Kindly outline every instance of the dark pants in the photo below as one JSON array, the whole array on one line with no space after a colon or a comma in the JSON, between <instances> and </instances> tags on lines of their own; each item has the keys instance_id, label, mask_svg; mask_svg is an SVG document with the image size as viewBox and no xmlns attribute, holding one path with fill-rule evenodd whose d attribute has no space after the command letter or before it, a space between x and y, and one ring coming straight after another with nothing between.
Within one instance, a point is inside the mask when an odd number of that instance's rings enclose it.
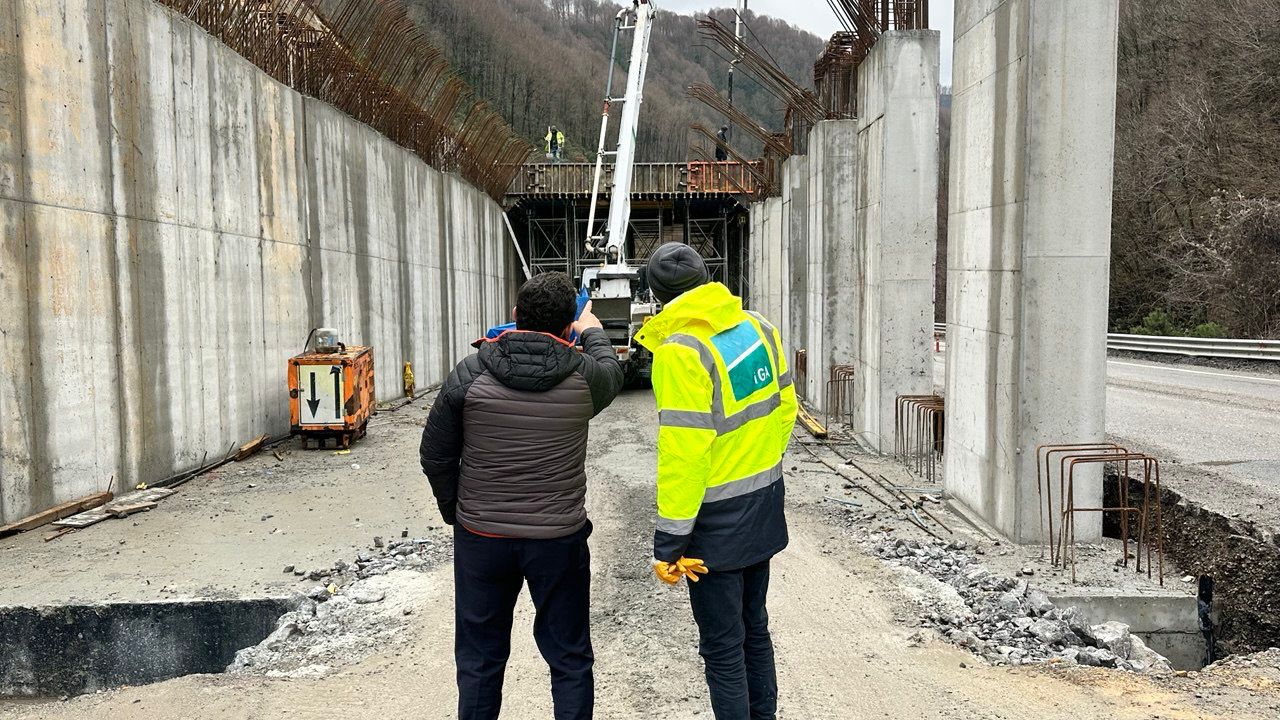
<instances>
[{"instance_id":1,"label":"dark pants","mask_svg":"<svg viewBox=\"0 0 1280 720\"><path fill-rule=\"evenodd\" d=\"M592 527L589 522L582 530L563 538L540 540L484 537L457 526L454 533L455 601L455 655L459 693L459 720L493 720L499 717L505 668L509 655L514 606L523 583L527 580L536 612L533 633L540 652L550 667L555 720L587 720L592 718L594 697L593 656L589 628L589 552L587 542Z\"/></svg>"},{"instance_id":2,"label":"dark pants","mask_svg":"<svg viewBox=\"0 0 1280 720\"><path fill-rule=\"evenodd\" d=\"M716 720L774 720L776 714L777 688L773 647L769 631L766 604L769 576L769 560L734 571L711 571L695 583L689 583L691 606L700 634L699 651L704 660L712 708Z\"/></svg>"}]
</instances>

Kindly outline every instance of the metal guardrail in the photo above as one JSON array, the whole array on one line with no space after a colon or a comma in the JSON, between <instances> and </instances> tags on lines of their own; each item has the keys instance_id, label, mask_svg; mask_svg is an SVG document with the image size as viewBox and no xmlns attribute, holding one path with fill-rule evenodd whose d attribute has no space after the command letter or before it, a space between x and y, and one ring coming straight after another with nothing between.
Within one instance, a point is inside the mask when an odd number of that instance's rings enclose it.
<instances>
[{"instance_id":1,"label":"metal guardrail","mask_svg":"<svg viewBox=\"0 0 1280 720\"><path fill-rule=\"evenodd\" d=\"M1107 349L1193 356L1280 361L1280 341L1266 340L1152 336L1108 333Z\"/></svg>"},{"instance_id":2,"label":"metal guardrail","mask_svg":"<svg viewBox=\"0 0 1280 720\"><path fill-rule=\"evenodd\" d=\"M1107 349L1143 353L1181 355L1191 357L1208 357L1242 359L1280 361L1280 340L1178 337L1107 333ZM939 323L934 325L934 334L945 337L947 325Z\"/></svg>"}]
</instances>

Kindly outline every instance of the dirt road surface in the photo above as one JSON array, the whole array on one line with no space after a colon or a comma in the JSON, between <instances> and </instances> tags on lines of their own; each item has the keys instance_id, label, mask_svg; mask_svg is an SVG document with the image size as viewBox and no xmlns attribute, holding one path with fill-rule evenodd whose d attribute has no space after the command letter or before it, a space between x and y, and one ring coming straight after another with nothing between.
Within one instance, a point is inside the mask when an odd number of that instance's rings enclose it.
<instances>
[{"instance_id":1,"label":"dirt road surface","mask_svg":"<svg viewBox=\"0 0 1280 720\"><path fill-rule=\"evenodd\" d=\"M1250 673L1201 673L1186 677L1154 678L1109 670L994 667L916 627L921 608L904 589L900 574L860 549L846 529L831 521L821 499L837 479L803 460L803 452L793 449L788 482L791 546L775 560L770 607L780 675L780 717L790 720L913 718L971 720L1276 718L1280 713L1280 689L1273 678ZM710 713L686 590L661 587L650 571L656 414L648 392L626 392L591 428L589 509L593 520L593 629L597 660L597 714L600 719L710 720ZM260 674L198 675L57 701L0 707L0 715L20 720L186 718L444 719L454 717L451 567L448 561L394 590L413 608L397 638L318 677L272 678ZM435 509L417 466L416 446L425 410L411 406L383 423L355 455L376 472L361 471L359 485L338 480L344 473L313 468L322 456L294 451L283 464L271 461L276 492L276 514L298 513L307 523L256 546L237 588L271 585L253 580L254 573L280 572L276 561L321 547L347 558L347 536L375 533L370 527L351 531L348 513L360 512L389 526L426 527ZM551 718L548 674L531 638L532 611L526 596L520 603L506 685L504 718ZM212 496L237 505L252 501L252 494L236 498L229 486L196 481L184 488L193 525ZM110 557L81 545L53 581L57 587L70 587L75 566ZM191 550L180 533L170 537L171 552L190 552L190 564L202 573L202 550ZM136 589L136 564L113 569L113 582ZM166 574L155 583L180 584L181 563L160 561ZM255 506L225 510L232 517L255 517L266 510ZM342 542L325 544L326 527L341 527ZM13 553L2 553L0 570L14 570ZM429 534L443 540L449 532L436 521ZM38 582L26 577L27 595L39 597ZM147 524L161 519L143 517L133 532L145 535ZM212 552L225 562L227 547ZM209 569L202 580L221 577ZM231 474L224 483L245 482Z\"/></svg>"}]
</instances>

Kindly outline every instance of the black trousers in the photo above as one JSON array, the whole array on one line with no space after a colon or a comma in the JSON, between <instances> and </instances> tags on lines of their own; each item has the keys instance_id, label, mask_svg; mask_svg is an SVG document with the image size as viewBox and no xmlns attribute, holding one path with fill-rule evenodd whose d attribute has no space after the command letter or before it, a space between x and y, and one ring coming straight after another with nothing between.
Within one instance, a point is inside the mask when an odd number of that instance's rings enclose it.
<instances>
[{"instance_id":1,"label":"black trousers","mask_svg":"<svg viewBox=\"0 0 1280 720\"><path fill-rule=\"evenodd\" d=\"M590 720L594 705L593 656L589 628L589 596L590 582L588 538L592 530L590 523L565 538L543 540L483 537L455 525L454 539L455 597L455 656L459 694L458 720L494 720L499 717L505 668L509 657L514 605L526 579L536 611L533 633L540 652L550 667L555 720Z\"/></svg>"},{"instance_id":2,"label":"black trousers","mask_svg":"<svg viewBox=\"0 0 1280 720\"><path fill-rule=\"evenodd\" d=\"M733 571L711 571L695 583L689 583L691 606L700 634L699 652L703 658L715 720L775 720L777 704L777 686L773 645L769 631L766 604L769 579L769 560Z\"/></svg>"}]
</instances>

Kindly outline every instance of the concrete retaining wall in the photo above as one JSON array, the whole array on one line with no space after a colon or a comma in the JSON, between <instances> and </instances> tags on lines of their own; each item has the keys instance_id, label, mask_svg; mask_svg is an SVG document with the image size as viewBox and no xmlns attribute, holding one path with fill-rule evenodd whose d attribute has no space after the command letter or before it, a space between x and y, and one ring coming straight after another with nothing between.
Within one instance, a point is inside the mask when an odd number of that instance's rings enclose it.
<instances>
[{"instance_id":1,"label":"concrete retaining wall","mask_svg":"<svg viewBox=\"0 0 1280 720\"><path fill-rule=\"evenodd\" d=\"M1036 486L1036 447L1041 444L1103 440L1107 307L1118 0L1072 3L1055 0L960 0L956 2L948 250L946 488L1007 536L1025 543L1041 537ZM1077 506L1097 507L1101 497L1101 472L1095 467L1076 490ZM1082 542L1101 537L1097 514L1085 514L1076 527Z\"/></svg>"},{"instance_id":2,"label":"concrete retaining wall","mask_svg":"<svg viewBox=\"0 0 1280 720\"><path fill-rule=\"evenodd\" d=\"M438 382L484 326L507 315L513 274L498 204L455 176L441 173L352 118L284 87L185 19L146 0L17 0L0 4L0 305L0 523L107 487L126 488L186 470L262 433L288 432L285 360L300 350L311 326L336 326L348 343L374 345L380 399L399 395L401 362L413 362L419 387Z\"/></svg>"}]
</instances>

